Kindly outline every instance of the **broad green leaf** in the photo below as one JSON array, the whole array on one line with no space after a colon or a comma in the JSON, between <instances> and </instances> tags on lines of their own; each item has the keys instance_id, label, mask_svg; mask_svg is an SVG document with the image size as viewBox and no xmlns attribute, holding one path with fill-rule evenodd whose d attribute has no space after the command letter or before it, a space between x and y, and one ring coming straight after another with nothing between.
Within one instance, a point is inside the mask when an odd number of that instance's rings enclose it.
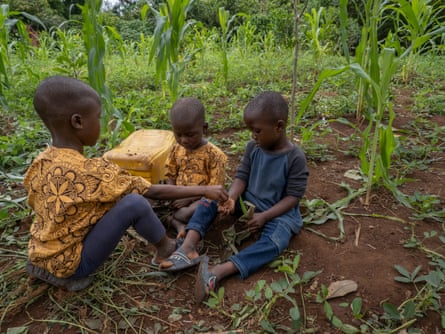
<instances>
[{"instance_id":1,"label":"broad green leaf","mask_svg":"<svg viewBox=\"0 0 445 334\"><path fill-rule=\"evenodd\" d=\"M398 321L401 320L401 316L399 310L398 312L397 307L392 304L388 303L384 303L383 306L383 307L385 314L388 318L389 319Z\"/></svg>"}]
</instances>

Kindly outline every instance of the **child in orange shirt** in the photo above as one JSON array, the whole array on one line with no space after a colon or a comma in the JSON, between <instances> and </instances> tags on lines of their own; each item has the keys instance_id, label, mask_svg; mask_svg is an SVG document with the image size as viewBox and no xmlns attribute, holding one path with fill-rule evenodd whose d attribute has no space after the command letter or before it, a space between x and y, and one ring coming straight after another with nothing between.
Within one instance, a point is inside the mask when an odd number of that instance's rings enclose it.
<instances>
[{"instance_id":1,"label":"child in orange shirt","mask_svg":"<svg viewBox=\"0 0 445 334\"><path fill-rule=\"evenodd\" d=\"M34 160L26 173L24 182L28 195L28 201L35 213L35 218L31 226L28 254L29 258L26 267L29 274L56 286L63 287L71 291L81 290L92 282L91 274L107 259L127 229L131 226L156 248L155 261L160 262L177 249L177 242L167 236L164 227L157 217L147 199L174 199L195 196L202 196L218 200L227 200L227 193L222 186L194 186L186 187L167 185L153 185L141 177L132 176L116 165L102 158L88 158L83 155L84 146L94 146L100 134L101 101L97 93L88 85L79 80L62 76L54 76L46 79L38 86L34 99L34 107L42 120L51 133L52 144Z\"/></svg>"},{"instance_id":2,"label":"child in orange shirt","mask_svg":"<svg viewBox=\"0 0 445 334\"><path fill-rule=\"evenodd\" d=\"M167 184L187 186L206 185L219 185L223 186L225 181L227 157L224 152L203 137L207 134L208 124L205 120L205 110L203 104L196 98L186 97L177 100L173 106L170 113L170 118L176 142L167 160L166 169ZM175 211L169 218L169 222L177 229L177 238L185 238L185 227L199 203L200 197L187 197L189 198L178 199L172 202L172 206Z\"/></svg>"}]
</instances>

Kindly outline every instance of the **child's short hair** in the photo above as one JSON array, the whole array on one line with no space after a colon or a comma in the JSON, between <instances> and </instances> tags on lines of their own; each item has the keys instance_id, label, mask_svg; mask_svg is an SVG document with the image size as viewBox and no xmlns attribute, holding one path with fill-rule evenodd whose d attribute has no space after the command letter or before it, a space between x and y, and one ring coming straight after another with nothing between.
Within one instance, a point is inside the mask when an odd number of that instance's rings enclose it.
<instances>
[{"instance_id":1,"label":"child's short hair","mask_svg":"<svg viewBox=\"0 0 445 334\"><path fill-rule=\"evenodd\" d=\"M287 122L288 118L288 109L289 111L288 103L280 93L272 91L264 91L255 97L249 102L245 108L244 113L254 113L268 120L273 122L281 120Z\"/></svg>"},{"instance_id":2,"label":"child's short hair","mask_svg":"<svg viewBox=\"0 0 445 334\"><path fill-rule=\"evenodd\" d=\"M54 120L64 119L71 116L75 112L80 113L86 106L90 106L92 103L101 104L100 98L96 91L87 84L79 80L70 77L62 76L52 76L43 80L39 85L34 96L33 104L35 109L40 117L47 126Z\"/></svg>"},{"instance_id":3,"label":"child's short hair","mask_svg":"<svg viewBox=\"0 0 445 334\"><path fill-rule=\"evenodd\" d=\"M172 122L184 120L187 120L196 122L201 121L205 121L205 110L204 106L200 100L196 98L192 97L184 97L177 100L172 107L170 114L170 118Z\"/></svg>"}]
</instances>

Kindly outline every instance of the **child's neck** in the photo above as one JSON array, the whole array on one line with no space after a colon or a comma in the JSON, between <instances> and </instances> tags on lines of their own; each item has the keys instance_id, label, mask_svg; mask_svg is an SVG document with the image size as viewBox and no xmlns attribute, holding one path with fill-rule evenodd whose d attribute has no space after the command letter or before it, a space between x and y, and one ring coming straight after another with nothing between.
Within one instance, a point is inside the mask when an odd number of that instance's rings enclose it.
<instances>
[{"instance_id":1,"label":"child's neck","mask_svg":"<svg viewBox=\"0 0 445 334\"><path fill-rule=\"evenodd\" d=\"M83 154L83 146L75 145L77 144L68 143L64 143L52 142L51 144L53 147L65 149L72 149L77 151L82 154Z\"/></svg>"},{"instance_id":2,"label":"child's neck","mask_svg":"<svg viewBox=\"0 0 445 334\"><path fill-rule=\"evenodd\" d=\"M270 148L265 151L267 151L273 153L280 153L288 151L292 146L292 144L290 140L286 137L282 140L280 140L277 144Z\"/></svg>"}]
</instances>

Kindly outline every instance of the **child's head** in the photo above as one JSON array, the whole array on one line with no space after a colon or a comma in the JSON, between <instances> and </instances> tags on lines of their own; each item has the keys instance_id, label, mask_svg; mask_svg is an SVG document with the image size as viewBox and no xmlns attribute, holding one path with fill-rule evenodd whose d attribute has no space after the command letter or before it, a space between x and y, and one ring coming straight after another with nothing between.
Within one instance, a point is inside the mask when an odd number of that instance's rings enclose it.
<instances>
[{"instance_id":1,"label":"child's head","mask_svg":"<svg viewBox=\"0 0 445 334\"><path fill-rule=\"evenodd\" d=\"M288 104L281 94L271 91L265 91L257 96L246 105L243 117L246 125L252 133L252 137L260 147L269 150L275 150L286 138L286 126L288 118Z\"/></svg>"},{"instance_id":2,"label":"child's head","mask_svg":"<svg viewBox=\"0 0 445 334\"><path fill-rule=\"evenodd\" d=\"M36 91L34 98L34 107L40 117L51 133L54 146L69 147L76 147L90 146L95 144L100 134L100 125L101 103L99 96L93 88L83 82L73 78L62 76L53 76L47 78L40 83Z\"/></svg>"},{"instance_id":3,"label":"child's head","mask_svg":"<svg viewBox=\"0 0 445 334\"><path fill-rule=\"evenodd\" d=\"M205 143L205 139L202 138L207 132L208 125L205 119L205 110L203 105L198 98L186 97L177 100L170 111L170 117L171 123L176 140L183 147L190 150L196 149Z\"/></svg>"}]
</instances>

